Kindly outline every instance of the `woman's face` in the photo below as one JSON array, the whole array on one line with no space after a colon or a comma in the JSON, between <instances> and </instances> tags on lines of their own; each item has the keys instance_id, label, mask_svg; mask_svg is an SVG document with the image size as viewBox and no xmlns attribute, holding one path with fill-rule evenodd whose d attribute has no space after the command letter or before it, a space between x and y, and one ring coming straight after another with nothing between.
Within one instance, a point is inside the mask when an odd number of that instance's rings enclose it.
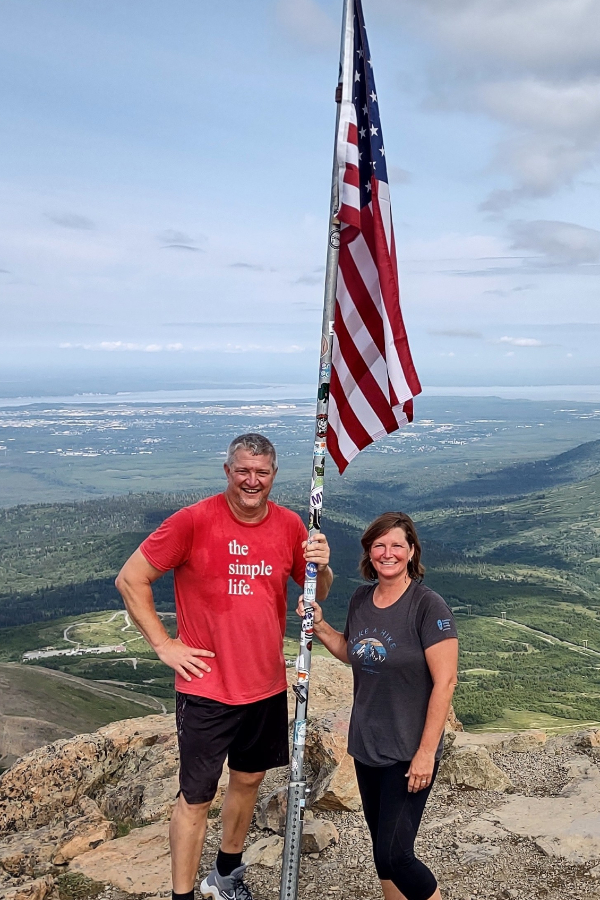
<instances>
[{"instance_id":1,"label":"woman's face","mask_svg":"<svg viewBox=\"0 0 600 900\"><path fill-rule=\"evenodd\" d=\"M413 548L409 545L404 528L396 527L376 539L371 546L370 553L371 562L379 580L394 579L405 577L409 559L413 556Z\"/></svg>"}]
</instances>

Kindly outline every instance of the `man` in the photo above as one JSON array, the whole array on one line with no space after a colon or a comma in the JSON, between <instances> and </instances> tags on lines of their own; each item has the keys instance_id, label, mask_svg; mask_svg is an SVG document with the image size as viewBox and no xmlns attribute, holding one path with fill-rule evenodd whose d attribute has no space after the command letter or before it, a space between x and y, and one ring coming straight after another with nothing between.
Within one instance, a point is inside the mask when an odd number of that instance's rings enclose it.
<instances>
[{"instance_id":1,"label":"man","mask_svg":"<svg viewBox=\"0 0 600 900\"><path fill-rule=\"evenodd\" d=\"M180 756L180 790L170 823L173 900L191 900L205 836L208 813L227 754L231 773L222 809L222 839L215 866L201 884L201 894L214 900L253 900L243 880L242 850L265 769L285 765L289 762L285 665L282 648L287 613L286 586L289 575L302 586L306 561L317 565L317 599L325 599L334 576L329 567L329 548L324 534L317 534L309 541L300 516L268 500L277 470L275 447L260 434L243 434L230 443L225 467L227 490L178 511L145 540L124 565L115 583L135 624L161 660L175 670L176 714ZM172 568L174 572L178 635L170 638L155 610L151 584Z\"/></svg>"}]
</instances>

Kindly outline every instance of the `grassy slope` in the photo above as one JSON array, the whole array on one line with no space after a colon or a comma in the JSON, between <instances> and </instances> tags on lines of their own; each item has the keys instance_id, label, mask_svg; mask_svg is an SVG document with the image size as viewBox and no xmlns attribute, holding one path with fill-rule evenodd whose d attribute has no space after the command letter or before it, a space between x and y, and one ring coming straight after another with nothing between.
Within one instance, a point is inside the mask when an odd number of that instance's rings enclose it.
<instances>
[{"instance_id":1,"label":"grassy slope","mask_svg":"<svg viewBox=\"0 0 600 900\"><path fill-rule=\"evenodd\" d=\"M0 682L2 686L0 693L0 714L31 717L54 723L75 733L83 733L95 730L104 724L121 719L145 715L151 712L160 712L160 706L147 697L139 697L117 686L96 685L63 673L50 671L42 668L3 662L0 666Z\"/></svg>"}]
</instances>

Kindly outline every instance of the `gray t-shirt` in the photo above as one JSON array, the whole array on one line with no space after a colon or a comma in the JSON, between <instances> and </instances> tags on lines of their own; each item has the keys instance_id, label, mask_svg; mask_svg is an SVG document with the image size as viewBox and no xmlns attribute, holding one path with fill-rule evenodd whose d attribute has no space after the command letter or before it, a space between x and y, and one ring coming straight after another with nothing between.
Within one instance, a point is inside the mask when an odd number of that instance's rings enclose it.
<instances>
[{"instance_id":1,"label":"gray t-shirt","mask_svg":"<svg viewBox=\"0 0 600 900\"><path fill-rule=\"evenodd\" d=\"M354 678L354 702L349 730L348 753L364 764L375 766L388 766L400 761L410 761L418 748L425 723L428 704L433 684L424 653L425 649L445 639L458 637L451 610L439 595L424 585L414 581L399 599L387 608L378 608L372 603L376 584L359 586L351 598L344 635L347 641L347 651ZM436 753L436 760L442 756L443 736Z\"/></svg>"}]
</instances>

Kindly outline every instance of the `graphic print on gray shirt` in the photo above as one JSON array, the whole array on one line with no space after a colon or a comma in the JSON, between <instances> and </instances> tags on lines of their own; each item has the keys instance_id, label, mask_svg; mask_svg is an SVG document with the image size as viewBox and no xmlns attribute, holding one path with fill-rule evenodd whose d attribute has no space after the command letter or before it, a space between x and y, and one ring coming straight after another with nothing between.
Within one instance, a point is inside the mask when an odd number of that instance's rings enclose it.
<instances>
[{"instance_id":1,"label":"graphic print on gray shirt","mask_svg":"<svg viewBox=\"0 0 600 900\"><path fill-rule=\"evenodd\" d=\"M388 766L400 761L410 761L418 748L425 723L428 704L433 684L424 653L425 649L445 639L457 637L456 626L451 612L443 598L426 586L413 581L398 601L386 608L378 608L372 603L376 584L360 586L351 597L344 635L354 678L354 702L349 730L348 753L364 764L375 766ZM436 752L436 760L442 756L443 736Z\"/></svg>"}]
</instances>

